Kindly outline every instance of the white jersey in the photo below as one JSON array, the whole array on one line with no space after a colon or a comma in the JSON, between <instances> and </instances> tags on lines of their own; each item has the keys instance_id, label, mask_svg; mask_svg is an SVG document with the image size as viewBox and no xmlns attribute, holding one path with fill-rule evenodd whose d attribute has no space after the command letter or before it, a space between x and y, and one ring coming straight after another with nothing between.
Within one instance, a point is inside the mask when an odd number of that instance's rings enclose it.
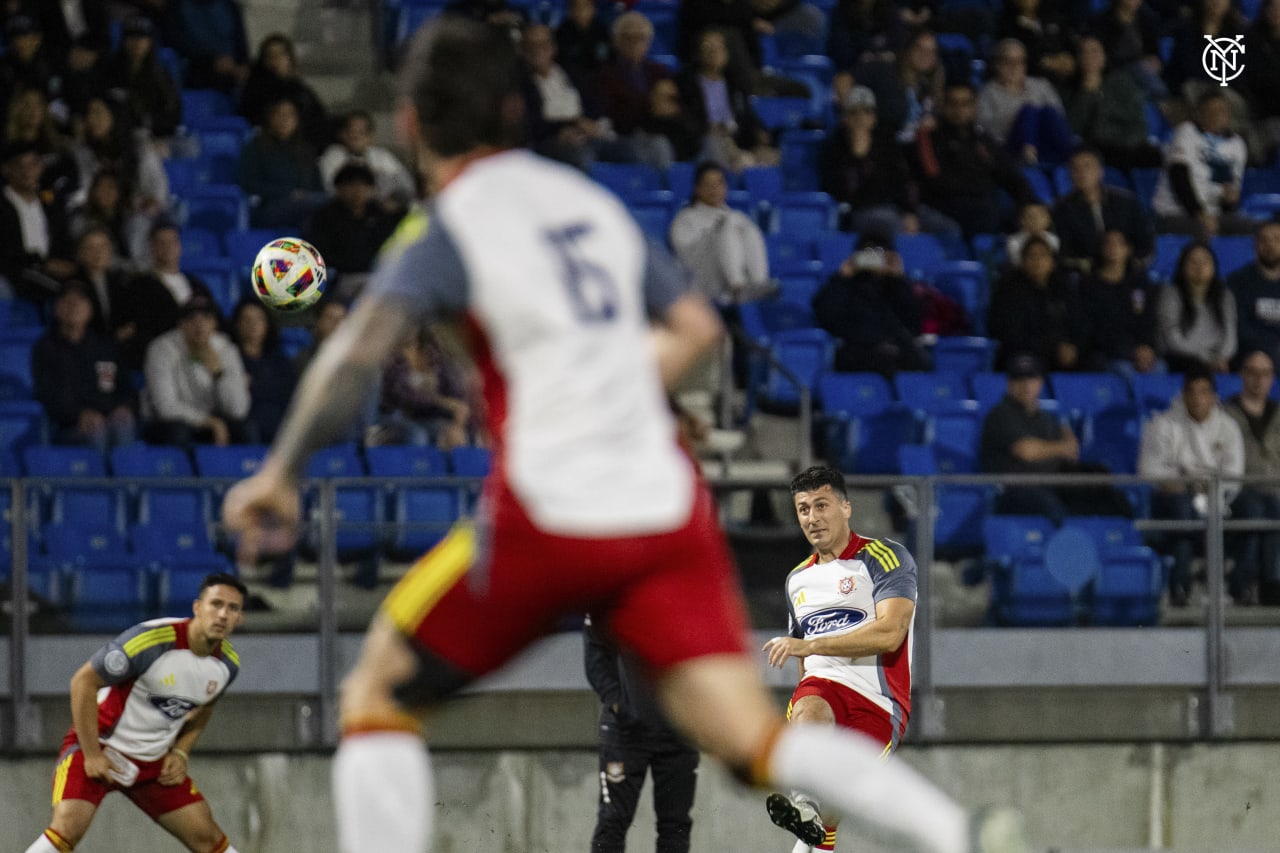
<instances>
[{"instance_id":1,"label":"white jersey","mask_svg":"<svg viewBox=\"0 0 1280 853\"><path fill-rule=\"evenodd\" d=\"M1168 166L1187 165L1193 191L1202 207L1214 215L1221 215L1223 185L1230 185L1240 190L1247 160L1247 147L1242 138L1235 134L1226 137L1205 133L1191 120L1178 125L1165 151L1166 169L1161 171L1152 203L1153 210L1161 216L1175 216L1187 213L1174 193L1168 172Z\"/></svg>"},{"instance_id":2,"label":"white jersey","mask_svg":"<svg viewBox=\"0 0 1280 853\"><path fill-rule=\"evenodd\" d=\"M889 597L916 600L918 572L915 562L905 547L891 540L869 540L853 535L849 544L836 560L818 564L816 554L791 571L786 580L790 636L802 639L843 635L876 619L876 603ZM874 702L894 719L905 721L910 712L911 664L913 633L910 627L902 644L895 652L858 658L812 655L803 658L805 676L821 677L844 685Z\"/></svg>"},{"instance_id":3,"label":"white jersey","mask_svg":"<svg viewBox=\"0 0 1280 853\"><path fill-rule=\"evenodd\" d=\"M150 762L162 758L170 750L190 712L217 699L238 675L240 659L227 639L209 656L199 656L189 649L187 630L191 619L158 619L137 624L98 650L91 659L92 667L107 684L98 693L100 741L133 759Z\"/></svg>"},{"instance_id":4,"label":"white jersey","mask_svg":"<svg viewBox=\"0 0 1280 853\"><path fill-rule=\"evenodd\" d=\"M695 479L691 463L679 448L650 342L649 318L660 315L687 287L686 276L669 256L651 249L621 201L577 171L524 151L508 151L476 159L437 195L428 213L413 213L389 244L370 287L371 298L398 300L414 315L465 318L485 384L486 412L495 447L493 471L539 528L554 534L596 537L667 532L681 526L692 513Z\"/></svg>"}]
</instances>

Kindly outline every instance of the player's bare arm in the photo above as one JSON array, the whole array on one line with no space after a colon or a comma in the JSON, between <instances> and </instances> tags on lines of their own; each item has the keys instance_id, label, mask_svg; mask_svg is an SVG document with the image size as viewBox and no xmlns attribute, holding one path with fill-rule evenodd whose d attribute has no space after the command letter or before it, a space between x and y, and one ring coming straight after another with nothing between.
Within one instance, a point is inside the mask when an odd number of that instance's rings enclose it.
<instances>
[{"instance_id":1,"label":"player's bare arm","mask_svg":"<svg viewBox=\"0 0 1280 853\"><path fill-rule=\"evenodd\" d=\"M338 440L380 378L382 366L413 323L415 317L396 301L372 297L361 300L348 318L324 344L304 376L277 437L259 472L229 490L223 508L224 521L230 530L241 533L239 556L242 561L255 560L259 551L283 551L292 545L301 513L296 485L312 452Z\"/></svg>"},{"instance_id":2,"label":"player's bare arm","mask_svg":"<svg viewBox=\"0 0 1280 853\"><path fill-rule=\"evenodd\" d=\"M892 652L900 647L906 636L914 613L915 603L911 599L896 597L876 602L876 619L847 633L835 636L800 639L789 637L775 637L766 642L762 649L767 653L770 667L780 667L791 657L802 658L811 655L857 658Z\"/></svg>"},{"instance_id":3,"label":"player's bare arm","mask_svg":"<svg viewBox=\"0 0 1280 853\"><path fill-rule=\"evenodd\" d=\"M179 783L187 776L191 751L207 726L212 714L215 702L199 707L189 715L174 744L164 759L158 781L163 785L174 785Z\"/></svg>"},{"instance_id":4,"label":"player's bare arm","mask_svg":"<svg viewBox=\"0 0 1280 853\"><path fill-rule=\"evenodd\" d=\"M73 723L79 744L84 756L85 774L94 779L106 780L111 765L102 748L99 739L97 693L105 684L91 664L87 661L73 676L70 683L71 706Z\"/></svg>"},{"instance_id":5,"label":"player's bare arm","mask_svg":"<svg viewBox=\"0 0 1280 853\"><path fill-rule=\"evenodd\" d=\"M652 337L661 378L665 387L670 388L688 369L721 340L723 328L719 318L703 298L695 294L685 294L670 305L662 319L661 324L654 327Z\"/></svg>"}]
</instances>

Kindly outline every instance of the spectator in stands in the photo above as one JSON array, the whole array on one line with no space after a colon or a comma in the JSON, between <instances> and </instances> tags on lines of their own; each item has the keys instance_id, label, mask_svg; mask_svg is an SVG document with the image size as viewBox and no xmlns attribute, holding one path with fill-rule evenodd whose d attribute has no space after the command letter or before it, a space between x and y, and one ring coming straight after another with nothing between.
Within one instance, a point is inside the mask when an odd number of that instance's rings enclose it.
<instances>
[{"instance_id":1,"label":"spectator in stands","mask_svg":"<svg viewBox=\"0 0 1280 853\"><path fill-rule=\"evenodd\" d=\"M675 216L670 228L670 241L677 256L692 272L693 287L709 299L721 301L734 301L769 281L768 262L763 235L759 228L748 216L727 205L728 184L725 169L715 162L704 162L696 169L692 196L687 205Z\"/></svg>"},{"instance_id":2,"label":"spectator in stands","mask_svg":"<svg viewBox=\"0 0 1280 853\"><path fill-rule=\"evenodd\" d=\"M695 159L701 149L700 120L686 114L678 96L673 98L670 69L646 58L653 39L653 25L641 12L629 11L617 16L612 25L613 58L600 67L594 76L594 89L598 94L603 112L620 138L628 141L640 162L664 170L675 160Z\"/></svg>"},{"instance_id":3,"label":"spectator in stands","mask_svg":"<svg viewBox=\"0 0 1280 853\"><path fill-rule=\"evenodd\" d=\"M362 288L379 250L395 229L398 219L386 211L375 199L375 179L371 170L361 163L349 163L340 168L335 178L334 197L316 211L303 236L315 245L325 259L332 281L331 286L344 294L353 295Z\"/></svg>"},{"instance_id":4,"label":"spectator in stands","mask_svg":"<svg viewBox=\"0 0 1280 853\"><path fill-rule=\"evenodd\" d=\"M149 18L139 15L127 19L123 25L121 45L107 64L106 85L113 96L122 99L127 106L130 123L134 126L145 129L156 139L165 139L172 136L181 122L181 102L177 84L158 60L155 25Z\"/></svg>"},{"instance_id":5,"label":"spectator in stands","mask_svg":"<svg viewBox=\"0 0 1280 853\"><path fill-rule=\"evenodd\" d=\"M972 87L966 84L949 84L946 90L941 118L933 128L925 128L917 135L915 168L921 183L923 201L960 224L967 238L978 233L1001 232L1012 211L1009 202L1001 197L1001 189L1019 205L1034 201L1037 197L1020 169L998 143L975 124L976 100Z\"/></svg>"},{"instance_id":6,"label":"spectator in stands","mask_svg":"<svg viewBox=\"0 0 1280 853\"><path fill-rule=\"evenodd\" d=\"M19 89L33 90L43 93L46 97L51 94L57 66L43 46L44 36L35 17L25 14L18 14L7 19L4 24L4 32L7 49L0 61L0 93L6 96Z\"/></svg>"},{"instance_id":7,"label":"spectator in stands","mask_svg":"<svg viewBox=\"0 0 1280 853\"><path fill-rule=\"evenodd\" d=\"M250 404L247 420L247 428L251 442L268 444L273 441L297 382L296 368L281 347L278 322L261 302L253 297L246 297L235 306L230 317L231 335L238 351L248 381Z\"/></svg>"},{"instance_id":8,"label":"spectator in stands","mask_svg":"<svg viewBox=\"0 0 1280 853\"><path fill-rule=\"evenodd\" d=\"M463 383L437 343L425 330L413 332L384 371L382 385L381 417L368 442L372 445L401 444L430 445L445 451L468 443L471 413Z\"/></svg>"},{"instance_id":9,"label":"spectator in stands","mask_svg":"<svg viewBox=\"0 0 1280 853\"><path fill-rule=\"evenodd\" d=\"M43 303L57 293L60 281L73 274L72 252L64 218L59 206L45 202L41 193L43 162L36 145L28 143L9 147L4 153L3 170L5 184L0 201L0 275L4 276L12 293L37 303Z\"/></svg>"},{"instance_id":10,"label":"spectator in stands","mask_svg":"<svg viewBox=\"0 0 1280 853\"><path fill-rule=\"evenodd\" d=\"M1167 411L1154 416L1143 425L1138 474L1150 478L1173 477L1240 476L1244 471L1244 444L1240 428L1219 403L1212 370L1206 365L1192 363L1185 366L1182 394ZM1152 496L1152 515L1156 518L1191 521L1204 518L1209 508L1206 483L1172 482L1157 485ZM1170 603L1178 607L1188 605L1192 581L1191 560L1196 542L1203 539L1203 533L1197 532L1165 534L1161 548L1173 555L1174 563L1169 576ZM1240 482L1228 479L1220 482L1221 507L1229 507L1240 489Z\"/></svg>"},{"instance_id":11,"label":"spectator in stands","mask_svg":"<svg viewBox=\"0 0 1280 853\"><path fill-rule=\"evenodd\" d=\"M524 87L529 141L533 148L543 155L588 171L597 158L624 162L636 159L626 143L618 140L607 119L601 119L598 107L586 86L556 63L555 42L550 27L544 24L531 24L525 27L521 43L527 76Z\"/></svg>"},{"instance_id":12,"label":"spectator in stands","mask_svg":"<svg viewBox=\"0 0 1280 853\"><path fill-rule=\"evenodd\" d=\"M360 163L372 171L375 181L375 197L389 213L405 211L417 196L417 189L413 178L403 163L389 149L374 144L375 125L372 115L365 110L354 110L346 115L338 132L338 141L329 146L321 156L318 164L325 192L334 193L334 178L342 167L350 163Z\"/></svg>"},{"instance_id":13,"label":"spectator in stands","mask_svg":"<svg viewBox=\"0 0 1280 853\"><path fill-rule=\"evenodd\" d=\"M1210 246L1201 242L1191 242L1184 247L1178 258L1171 287L1164 288L1161 292L1157 309L1158 338L1170 371L1181 372L1194 365L1204 364L1216 372L1226 372L1237 351L1237 313L1234 295L1227 289L1217 271L1217 260Z\"/></svg>"},{"instance_id":14,"label":"spectator in stands","mask_svg":"<svg viewBox=\"0 0 1280 853\"><path fill-rule=\"evenodd\" d=\"M315 151L323 151L333 137L329 115L315 92L297 73L294 43L289 37L280 33L274 33L263 39L240 97L239 111L254 127L263 127L267 124L270 107L282 100L291 100L298 110L301 135Z\"/></svg>"},{"instance_id":15,"label":"spectator in stands","mask_svg":"<svg viewBox=\"0 0 1280 853\"><path fill-rule=\"evenodd\" d=\"M912 144L920 128L931 129L936 121L935 114L940 109L945 88L945 69L940 61L937 40L932 31L921 29L913 33L897 56L889 60L880 59L860 64L852 74L838 71L833 82L833 91L837 103L843 103L855 76L859 84L867 86L875 95L880 126L892 132L900 144Z\"/></svg>"},{"instance_id":16,"label":"spectator in stands","mask_svg":"<svg viewBox=\"0 0 1280 853\"><path fill-rule=\"evenodd\" d=\"M243 18L239 4L233 0L168 0L169 41L187 62L184 86L195 89L217 89L231 94L244 85L249 73L249 53Z\"/></svg>"},{"instance_id":17,"label":"spectator in stands","mask_svg":"<svg viewBox=\"0 0 1280 853\"><path fill-rule=\"evenodd\" d=\"M871 61L894 62L906 40L906 30L892 0L839 0L831 11L828 34L827 51L837 72L853 73L858 66Z\"/></svg>"},{"instance_id":18,"label":"spectator in stands","mask_svg":"<svg viewBox=\"0 0 1280 853\"><path fill-rule=\"evenodd\" d=\"M112 339L121 308L122 300L127 300L128 279L126 273L117 266L112 239L108 231L101 227L91 227L79 236L77 243L76 258L78 266L76 277L88 290L94 309L91 325L95 333Z\"/></svg>"},{"instance_id":19,"label":"spectator in stands","mask_svg":"<svg viewBox=\"0 0 1280 853\"><path fill-rule=\"evenodd\" d=\"M1018 218L1018 230L1010 234L1006 240L1006 255L1009 262L1015 265L1021 264L1022 251L1027 241L1034 237L1046 243L1054 256L1058 256L1060 240L1054 229L1053 221L1048 207L1039 202L1022 205Z\"/></svg>"},{"instance_id":20,"label":"spectator in stands","mask_svg":"<svg viewBox=\"0 0 1280 853\"><path fill-rule=\"evenodd\" d=\"M73 110L81 109L89 96L102 91L102 73L111 48L108 7L106 0L60 0L60 2L45 2L39 4L41 28L45 43L60 67L61 96Z\"/></svg>"},{"instance_id":21,"label":"spectator in stands","mask_svg":"<svg viewBox=\"0 0 1280 853\"><path fill-rule=\"evenodd\" d=\"M1046 78L1027 75L1027 50L1019 40L1008 38L997 43L990 58L995 72L979 93L977 104L977 123L1024 163L1034 164L1040 162L1063 162L1071 148L1072 136L1060 97Z\"/></svg>"},{"instance_id":22,"label":"spectator in stands","mask_svg":"<svg viewBox=\"0 0 1280 853\"><path fill-rule=\"evenodd\" d=\"M206 304L217 305L207 285L197 277L181 272L182 245L180 232L176 224L163 218L151 228L148 243L150 269L132 278L119 307L114 333L124 355L126 364L132 369L142 368L148 347L153 340L175 328L184 305L198 296Z\"/></svg>"},{"instance_id":23,"label":"spectator in stands","mask_svg":"<svg viewBox=\"0 0 1280 853\"><path fill-rule=\"evenodd\" d=\"M988 311L988 334L999 343L996 359L997 370L1003 368L1016 353L1033 353L1040 362L1057 371L1090 370L1098 368L1097 359L1086 347L1090 338L1088 324L1074 280L1057 269L1053 250L1043 238L1032 236L1023 245L1020 262L999 278L994 286Z\"/></svg>"},{"instance_id":24,"label":"spectator in stands","mask_svg":"<svg viewBox=\"0 0 1280 853\"><path fill-rule=\"evenodd\" d=\"M196 443L223 446L233 443L249 443L253 437L247 421L251 404L248 380L238 351L230 339L218 329L220 315L214 302L202 296L193 296L180 310L177 327L157 337L147 348L145 364L145 406L148 440L154 443L189 447Z\"/></svg>"},{"instance_id":25,"label":"spectator in stands","mask_svg":"<svg viewBox=\"0 0 1280 853\"><path fill-rule=\"evenodd\" d=\"M521 31L528 21L528 17L524 9L513 5L506 0L452 0L444 8L444 13L468 18L486 23L509 36L513 43L518 44Z\"/></svg>"},{"instance_id":26,"label":"spectator in stands","mask_svg":"<svg viewBox=\"0 0 1280 853\"><path fill-rule=\"evenodd\" d=\"M1162 72L1166 86L1173 95L1187 95L1184 85L1192 81L1205 81L1203 56L1207 37L1233 37L1246 32L1247 22L1232 0L1195 0L1190 5L1190 15L1173 24L1170 30L1172 47Z\"/></svg>"},{"instance_id":27,"label":"spectator in stands","mask_svg":"<svg viewBox=\"0 0 1280 853\"><path fill-rule=\"evenodd\" d=\"M1243 359L1241 367L1242 391L1225 402L1225 411L1240 427L1244 449L1244 475L1270 478L1271 482L1245 484L1231 506L1231 518L1253 520L1280 520L1280 439L1280 406L1269 396L1275 377L1275 362L1267 352L1252 351ZM1235 567L1231 577L1230 592L1237 603L1280 605L1280 530L1240 532L1230 536Z\"/></svg>"},{"instance_id":28,"label":"spectator in stands","mask_svg":"<svg viewBox=\"0 0 1280 853\"><path fill-rule=\"evenodd\" d=\"M1153 206L1161 232L1190 233L1206 239L1221 234L1249 233L1252 229L1253 222L1238 210L1247 155L1245 142L1230 126L1230 114L1227 100L1214 88L1197 99L1195 119L1178 125L1166 149L1166 169L1161 175L1153 201Z\"/></svg>"},{"instance_id":29,"label":"spectator in stands","mask_svg":"<svg viewBox=\"0 0 1280 853\"><path fill-rule=\"evenodd\" d=\"M608 28L597 13L595 0L569 0L565 9L565 15L555 32L557 54L560 64L571 73L582 75L591 75L609 60L611 52L611 36Z\"/></svg>"},{"instance_id":30,"label":"spectator in stands","mask_svg":"<svg viewBox=\"0 0 1280 853\"><path fill-rule=\"evenodd\" d=\"M298 354L294 362L297 373L300 377L315 355L321 345L338 327L348 314L350 305L348 301L327 294L314 310L314 317L312 325L312 342Z\"/></svg>"},{"instance_id":31,"label":"spectator in stands","mask_svg":"<svg viewBox=\"0 0 1280 853\"><path fill-rule=\"evenodd\" d=\"M258 228L288 227L299 229L326 199L322 191L315 153L300 132L298 109L292 101L284 99L272 104L267 112L266 124L255 133L242 149L238 166L238 182L246 194L257 199L256 205L251 201L251 225Z\"/></svg>"},{"instance_id":32,"label":"spectator in stands","mask_svg":"<svg viewBox=\"0 0 1280 853\"><path fill-rule=\"evenodd\" d=\"M814 321L840 343L836 353L835 369L848 372L873 371L891 377L900 370L916 371L930 369L929 358L919 343L923 309L903 271L902 259L893 249L892 239L875 233L865 233L859 239L856 250L848 256L813 298Z\"/></svg>"},{"instance_id":33,"label":"spectator in stands","mask_svg":"<svg viewBox=\"0 0 1280 853\"><path fill-rule=\"evenodd\" d=\"M751 0L752 9L767 26L772 28L772 34L778 36L800 36L811 42L822 42L827 32L827 15L824 9L802 0ZM766 32L762 27L758 27L762 32Z\"/></svg>"},{"instance_id":34,"label":"spectator in stands","mask_svg":"<svg viewBox=\"0 0 1280 853\"><path fill-rule=\"evenodd\" d=\"M928 232L957 241L961 234L960 227L942 214L919 203L919 191L906 159L889 129L881 129L878 121L876 96L869 87L857 86L845 95L842 105L840 128L829 134L822 153L821 170L822 189L852 210L847 223L849 230L884 234Z\"/></svg>"},{"instance_id":35,"label":"spectator in stands","mask_svg":"<svg viewBox=\"0 0 1280 853\"><path fill-rule=\"evenodd\" d=\"M1085 270L1100 253L1104 233L1111 230L1123 231L1135 258L1145 261L1154 251L1155 236L1152 222L1135 195L1130 191L1105 184L1102 159L1096 152L1082 147L1071 155L1068 166L1073 189L1056 201L1052 212L1056 231L1061 240L1061 257L1065 265Z\"/></svg>"},{"instance_id":36,"label":"spectator in stands","mask_svg":"<svg viewBox=\"0 0 1280 853\"><path fill-rule=\"evenodd\" d=\"M1262 148L1262 161L1273 162L1280 144L1280 0L1263 0L1244 39L1248 47L1249 73L1239 80L1248 99L1258 138Z\"/></svg>"},{"instance_id":37,"label":"spectator in stands","mask_svg":"<svg viewBox=\"0 0 1280 853\"><path fill-rule=\"evenodd\" d=\"M1255 261L1233 272L1226 281L1227 289L1233 296L1237 311L1237 328L1238 352L1246 354L1259 350L1274 357L1280 357L1280 222L1272 221L1259 225L1254 236Z\"/></svg>"},{"instance_id":38,"label":"spectator in stands","mask_svg":"<svg viewBox=\"0 0 1280 853\"><path fill-rule=\"evenodd\" d=\"M1073 35L1063 23L1054 3L1043 3L1039 0L1011 0L1004 5L996 33L997 40L1016 39L1026 48L1028 73L1046 78L1056 86L1061 86L1074 74L1076 65Z\"/></svg>"},{"instance_id":39,"label":"spectator in stands","mask_svg":"<svg viewBox=\"0 0 1280 853\"><path fill-rule=\"evenodd\" d=\"M777 165L780 159L778 149L773 146L768 131L760 123L751 104L746 83L734 77L728 66L729 53L723 32L708 29L699 37L697 59L678 79L681 99L686 113L698 121L703 139L703 158L722 163L735 172L747 167Z\"/></svg>"},{"instance_id":40,"label":"spectator in stands","mask_svg":"<svg viewBox=\"0 0 1280 853\"><path fill-rule=\"evenodd\" d=\"M750 0L684 0L679 4L677 53L685 69L699 65L704 32L712 30L720 33L726 53L725 62L729 74L742 83L748 94L764 94L754 90L755 79L764 62L759 35L772 33L772 26L757 14Z\"/></svg>"},{"instance_id":41,"label":"spectator in stands","mask_svg":"<svg viewBox=\"0 0 1280 853\"><path fill-rule=\"evenodd\" d=\"M83 282L70 278L54 300L53 324L34 346L31 357L35 397L40 401L53 428L53 441L59 444L85 444L104 452L113 447L133 442L136 437L135 396L115 343L93 329L94 306L90 292Z\"/></svg>"},{"instance_id":42,"label":"spectator in stands","mask_svg":"<svg viewBox=\"0 0 1280 853\"><path fill-rule=\"evenodd\" d=\"M168 180L159 156L145 131L135 132L122 120L106 97L95 95L89 99L82 114L76 116L77 140L71 148L80 178L79 195L86 194L94 176L100 168L110 168L120 178L122 191L127 207L147 216L154 216L168 207L169 191Z\"/></svg>"},{"instance_id":43,"label":"spectator in stands","mask_svg":"<svg viewBox=\"0 0 1280 853\"><path fill-rule=\"evenodd\" d=\"M1157 354L1156 317L1158 292L1147 279L1144 266L1135 260L1128 240L1122 230L1112 229L1103 234L1099 253L1081 284L1081 298L1090 334L1090 349L1105 359L1110 370L1128 378L1137 373L1164 372L1165 366Z\"/></svg>"},{"instance_id":44,"label":"spectator in stands","mask_svg":"<svg viewBox=\"0 0 1280 853\"><path fill-rule=\"evenodd\" d=\"M1142 0L1112 0L1109 6L1094 18L1088 30L1101 41L1112 68L1128 70L1138 81L1149 99L1161 102L1170 96L1161 78L1162 63L1159 57L1160 17Z\"/></svg>"},{"instance_id":45,"label":"spectator in stands","mask_svg":"<svg viewBox=\"0 0 1280 853\"><path fill-rule=\"evenodd\" d=\"M1077 72L1065 87L1064 100L1067 119L1071 129L1084 145L1095 148L1106 163L1125 170L1136 167L1159 167L1164 163L1160 148L1150 142L1145 112L1146 96L1135 77L1128 69L1108 67L1108 59L1100 39L1086 35L1079 43Z\"/></svg>"},{"instance_id":46,"label":"spectator in stands","mask_svg":"<svg viewBox=\"0 0 1280 853\"><path fill-rule=\"evenodd\" d=\"M70 234L77 239L88 229L98 227L105 229L112 239L115 256L127 262L145 261L147 250L146 246L151 219L131 209L123 195L119 177L113 169L103 168L96 172L81 203L73 206L70 212Z\"/></svg>"},{"instance_id":47,"label":"spectator in stands","mask_svg":"<svg viewBox=\"0 0 1280 853\"><path fill-rule=\"evenodd\" d=\"M9 101L4 142L6 148L24 145L32 145L43 160L41 186L58 204L63 204L69 195L79 186L77 166L71 155L70 142L57 128L49 109L49 103L44 93L36 89L23 89L15 92Z\"/></svg>"}]
</instances>

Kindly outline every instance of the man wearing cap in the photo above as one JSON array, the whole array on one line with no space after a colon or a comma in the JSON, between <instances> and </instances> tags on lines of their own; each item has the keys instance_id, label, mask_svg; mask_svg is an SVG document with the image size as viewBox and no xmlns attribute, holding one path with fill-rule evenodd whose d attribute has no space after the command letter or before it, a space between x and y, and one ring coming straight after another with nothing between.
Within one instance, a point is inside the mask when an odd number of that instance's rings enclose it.
<instances>
[{"instance_id":1,"label":"man wearing cap","mask_svg":"<svg viewBox=\"0 0 1280 853\"><path fill-rule=\"evenodd\" d=\"M135 396L115 344L91 328L94 307L88 286L75 278L65 284L54 302L54 324L35 344L31 358L35 392L55 430L54 441L60 444L88 444L103 452L136 439Z\"/></svg>"},{"instance_id":2,"label":"man wearing cap","mask_svg":"<svg viewBox=\"0 0 1280 853\"><path fill-rule=\"evenodd\" d=\"M5 187L0 193L0 271L16 294L37 302L45 301L57 292L58 281L74 273L70 243L64 217L55 205L45 203L41 194L43 162L34 144L21 143L4 151L3 172Z\"/></svg>"},{"instance_id":3,"label":"man wearing cap","mask_svg":"<svg viewBox=\"0 0 1280 853\"><path fill-rule=\"evenodd\" d=\"M227 336L217 331L219 314L215 304L205 296L194 296L182 307L176 328L156 338L147 349L145 364L148 439L153 442L187 447L196 443L210 443L221 446L233 443L246 443L249 439L246 421L251 402L245 370L237 349Z\"/></svg>"},{"instance_id":4,"label":"man wearing cap","mask_svg":"<svg viewBox=\"0 0 1280 853\"><path fill-rule=\"evenodd\" d=\"M369 273L380 248L394 230L397 222L375 199L376 179L372 170L364 163L352 162L341 167L334 175L334 196L316 211L303 235L322 253L331 276L336 275L335 283L343 293L351 293L358 288L365 274Z\"/></svg>"}]
</instances>

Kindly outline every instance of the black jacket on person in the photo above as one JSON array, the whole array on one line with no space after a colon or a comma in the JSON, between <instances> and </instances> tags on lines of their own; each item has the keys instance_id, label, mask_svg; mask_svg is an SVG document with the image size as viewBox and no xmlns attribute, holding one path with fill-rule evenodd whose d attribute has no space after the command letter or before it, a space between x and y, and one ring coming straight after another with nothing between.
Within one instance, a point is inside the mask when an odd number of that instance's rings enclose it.
<instances>
[{"instance_id":1,"label":"black jacket on person","mask_svg":"<svg viewBox=\"0 0 1280 853\"><path fill-rule=\"evenodd\" d=\"M1154 250L1154 228L1152 220L1133 193L1120 188L1103 186L1101 206L1102 228L1098 227L1091 205L1080 191L1074 190L1058 199L1051 211L1055 230L1060 239L1059 257L1075 261L1092 261L1099 254L1103 235L1106 230L1118 230L1125 234L1132 248L1133 258L1147 258Z\"/></svg>"},{"instance_id":2,"label":"black jacket on person","mask_svg":"<svg viewBox=\"0 0 1280 853\"><path fill-rule=\"evenodd\" d=\"M873 133L871 146L865 156L859 157L853 152L848 133L841 127L830 132L822 151L820 176L822 188L836 200L851 205L855 210L872 206L887 205L895 207L900 212L915 212L918 206L918 194L914 178L900 149L889 133L877 131Z\"/></svg>"},{"instance_id":3,"label":"black jacket on person","mask_svg":"<svg viewBox=\"0 0 1280 853\"><path fill-rule=\"evenodd\" d=\"M35 343L31 355L35 397L43 405L49 420L60 429L75 426L81 410L93 410L105 415L120 406L136 407L136 397L114 342L89 328L79 343L71 343L54 327Z\"/></svg>"},{"instance_id":4,"label":"black jacket on person","mask_svg":"<svg viewBox=\"0 0 1280 853\"><path fill-rule=\"evenodd\" d=\"M587 678L605 708L622 726L643 729L655 736L679 737L668 724L658 705L653 687L638 670L636 664L625 659L613 644L604 637L588 616L584 624L584 665Z\"/></svg>"},{"instance_id":5,"label":"black jacket on person","mask_svg":"<svg viewBox=\"0 0 1280 853\"><path fill-rule=\"evenodd\" d=\"M922 308L916 299L909 282L901 276L862 270L849 277L836 272L814 296L812 303L815 322L840 342L834 365L837 371L874 371L890 373L896 370L922 370L928 368L927 360L915 341L922 327Z\"/></svg>"},{"instance_id":6,"label":"black jacket on person","mask_svg":"<svg viewBox=\"0 0 1280 853\"><path fill-rule=\"evenodd\" d=\"M733 139L739 147L749 151L757 145L757 132L762 126L750 100L749 86L726 71L725 79L729 105L737 126ZM698 136L704 139L710 129L710 123L707 117L707 104L700 81L700 73L692 68L677 74L676 81L683 111L692 125L696 123Z\"/></svg>"},{"instance_id":7,"label":"black jacket on person","mask_svg":"<svg viewBox=\"0 0 1280 853\"><path fill-rule=\"evenodd\" d=\"M303 236L319 250L330 270L340 273L366 273L370 271L379 250L395 229L398 219L389 214L376 202L371 202L362 213L356 214L336 199L331 199L314 214Z\"/></svg>"},{"instance_id":8,"label":"black jacket on person","mask_svg":"<svg viewBox=\"0 0 1280 853\"><path fill-rule=\"evenodd\" d=\"M1044 287L1037 286L1021 269L1011 269L995 283L988 311L988 335L1000 342L995 365L1000 371L1012 355L1025 352L1036 354L1049 369L1061 369L1065 367L1059 364L1057 348L1060 343L1076 344L1083 362L1089 338L1087 320L1082 308L1077 287L1071 278L1056 271Z\"/></svg>"},{"instance_id":9,"label":"black jacket on person","mask_svg":"<svg viewBox=\"0 0 1280 853\"><path fill-rule=\"evenodd\" d=\"M957 220L968 234L975 231L997 230L1000 204L999 193L1003 189L1019 206L1037 201L1036 195L1019 167L999 143L974 125L960 126L941 119L932 130L918 134L915 149L916 169L920 182L922 201ZM971 219L982 213L987 221L975 229Z\"/></svg>"},{"instance_id":10,"label":"black jacket on person","mask_svg":"<svg viewBox=\"0 0 1280 853\"><path fill-rule=\"evenodd\" d=\"M7 277L16 294L36 302L42 302L54 296L55 283L43 276L40 271L46 259L25 249L20 218L17 210L4 195L0 193L0 275ZM65 217L58 205L45 203L43 207L49 233L49 252L47 257L69 259L74 255Z\"/></svg>"},{"instance_id":11,"label":"black jacket on person","mask_svg":"<svg viewBox=\"0 0 1280 853\"><path fill-rule=\"evenodd\" d=\"M155 338L176 327L181 307L163 282L153 272L135 275L125 288L113 323L117 329L131 323L135 325L135 333L120 344L126 365L132 369L141 369L144 365L146 349ZM195 276L188 274L187 278L192 290L192 298L198 295L218 304L207 285Z\"/></svg>"},{"instance_id":12,"label":"black jacket on person","mask_svg":"<svg viewBox=\"0 0 1280 853\"><path fill-rule=\"evenodd\" d=\"M1084 278L1080 287L1080 298L1087 320L1090 350L1110 361L1119 360L1132 361L1136 347L1143 345L1156 348L1156 305L1158 294L1141 269L1132 264L1126 275L1118 283L1105 282L1095 274Z\"/></svg>"}]
</instances>

